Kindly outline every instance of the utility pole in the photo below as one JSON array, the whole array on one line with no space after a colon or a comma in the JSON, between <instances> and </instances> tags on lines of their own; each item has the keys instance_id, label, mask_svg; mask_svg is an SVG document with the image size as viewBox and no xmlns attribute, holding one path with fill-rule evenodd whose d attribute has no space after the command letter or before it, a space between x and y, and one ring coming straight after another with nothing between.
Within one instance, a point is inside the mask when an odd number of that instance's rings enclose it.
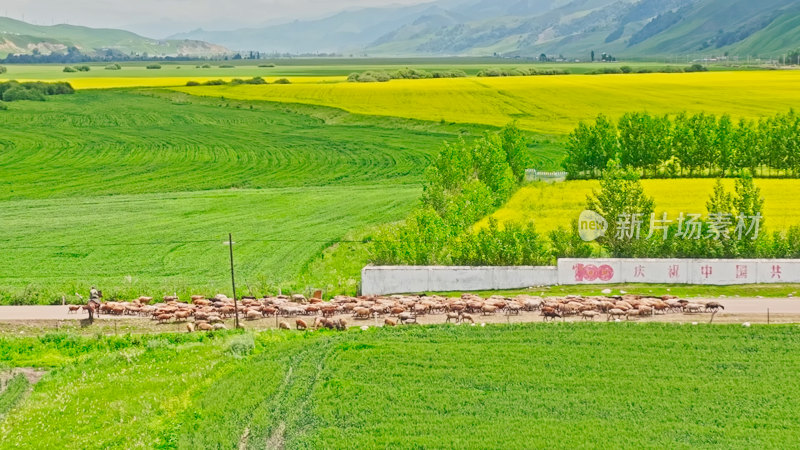
<instances>
[{"instance_id":1,"label":"utility pole","mask_svg":"<svg viewBox=\"0 0 800 450\"><path fill-rule=\"evenodd\" d=\"M225 243L228 244L230 248L230 260L231 278L233 294L234 303L235 311L235 328L238 329L239 328L239 324L238 303L235 288L234 262L233 255L233 242L231 233L229 233L229 241Z\"/></svg>"}]
</instances>

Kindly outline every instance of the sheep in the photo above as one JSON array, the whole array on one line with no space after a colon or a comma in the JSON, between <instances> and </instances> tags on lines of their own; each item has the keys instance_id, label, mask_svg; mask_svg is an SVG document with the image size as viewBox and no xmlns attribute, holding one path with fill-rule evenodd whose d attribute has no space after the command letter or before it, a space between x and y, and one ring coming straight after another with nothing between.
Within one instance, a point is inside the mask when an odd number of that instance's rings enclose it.
<instances>
[{"instance_id":1,"label":"sheep","mask_svg":"<svg viewBox=\"0 0 800 450\"><path fill-rule=\"evenodd\" d=\"M493 314L496 312L497 308L496 306L492 305L485 304L480 308L483 315L488 315Z\"/></svg>"},{"instance_id":2,"label":"sheep","mask_svg":"<svg viewBox=\"0 0 800 450\"><path fill-rule=\"evenodd\" d=\"M358 307L353 309L353 317L356 319L369 319L372 315L372 311L368 308Z\"/></svg>"},{"instance_id":3,"label":"sheep","mask_svg":"<svg viewBox=\"0 0 800 450\"><path fill-rule=\"evenodd\" d=\"M719 310L720 309L725 309L724 307L721 303L714 301L710 302L708 302L705 306L706 312L711 311L715 312Z\"/></svg>"},{"instance_id":4,"label":"sheep","mask_svg":"<svg viewBox=\"0 0 800 450\"><path fill-rule=\"evenodd\" d=\"M551 308L547 310L543 310L540 315L543 316L543 321L548 321L546 320L550 319L554 322L556 318L562 318L562 316L556 311Z\"/></svg>"},{"instance_id":5,"label":"sheep","mask_svg":"<svg viewBox=\"0 0 800 450\"><path fill-rule=\"evenodd\" d=\"M417 318L415 314L408 312L404 312L398 315L398 317L401 323L405 324L408 323L417 323Z\"/></svg>"},{"instance_id":6,"label":"sheep","mask_svg":"<svg viewBox=\"0 0 800 450\"><path fill-rule=\"evenodd\" d=\"M384 325L393 327L397 326L397 320L392 318L388 318L388 317L384 319Z\"/></svg>"},{"instance_id":7,"label":"sheep","mask_svg":"<svg viewBox=\"0 0 800 450\"><path fill-rule=\"evenodd\" d=\"M459 323L461 314L454 312L448 312L446 315L446 319L445 323L449 323L452 321L450 320L455 320L456 323Z\"/></svg>"},{"instance_id":8,"label":"sheep","mask_svg":"<svg viewBox=\"0 0 800 450\"><path fill-rule=\"evenodd\" d=\"M282 329L289 330L290 328L289 323L285 321L281 321L279 324L279 328Z\"/></svg>"},{"instance_id":9,"label":"sheep","mask_svg":"<svg viewBox=\"0 0 800 450\"><path fill-rule=\"evenodd\" d=\"M297 330L306 330L308 327L307 323L303 320L301 319L297 319L296 322L296 326Z\"/></svg>"},{"instance_id":10,"label":"sheep","mask_svg":"<svg viewBox=\"0 0 800 450\"><path fill-rule=\"evenodd\" d=\"M175 321L185 321L190 317L191 313L191 311L186 310L188 311L179 311L175 313Z\"/></svg>"},{"instance_id":11,"label":"sheep","mask_svg":"<svg viewBox=\"0 0 800 450\"><path fill-rule=\"evenodd\" d=\"M158 323L165 323L169 321L173 318L172 314L161 314L155 317L157 318Z\"/></svg>"},{"instance_id":12,"label":"sheep","mask_svg":"<svg viewBox=\"0 0 800 450\"><path fill-rule=\"evenodd\" d=\"M222 323L217 323L213 325L213 330L224 330L228 328Z\"/></svg>"},{"instance_id":13,"label":"sheep","mask_svg":"<svg viewBox=\"0 0 800 450\"><path fill-rule=\"evenodd\" d=\"M81 305L69 305L68 308L68 314L77 314L78 312L82 307Z\"/></svg>"},{"instance_id":14,"label":"sheep","mask_svg":"<svg viewBox=\"0 0 800 450\"><path fill-rule=\"evenodd\" d=\"M698 303L687 303L684 307L684 311L688 313L701 312L705 307L705 305Z\"/></svg>"},{"instance_id":15,"label":"sheep","mask_svg":"<svg viewBox=\"0 0 800 450\"><path fill-rule=\"evenodd\" d=\"M195 324L194 324L190 322L186 324L187 332L191 333L195 331Z\"/></svg>"},{"instance_id":16,"label":"sheep","mask_svg":"<svg viewBox=\"0 0 800 450\"><path fill-rule=\"evenodd\" d=\"M203 321L200 321L195 323L195 328L202 331L209 331L213 330L213 326L207 322Z\"/></svg>"},{"instance_id":17,"label":"sheep","mask_svg":"<svg viewBox=\"0 0 800 450\"><path fill-rule=\"evenodd\" d=\"M594 310L586 310L581 312L581 316L583 320L591 320L593 321L595 317L599 316L600 313Z\"/></svg>"},{"instance_id":18,"label":"sheep","mask_svg":"<svg viewBox=\"0 0 800 450\"><path fill-rule=\"evenodd\" d=\"M347 322L344 318L340 318L339 320L335 322L336 329L342 331L346 330L347 328Z\"/></svg>"},{"instance_id":19,"label":"sheep","mask_svg":"<svg viewBox=\"0 0 800 450\"><path fill-rule=\"evenodd\" d=\"M246 320L256 320L262 317L262 315L259 311L253 310L248 310L245 316Z\"/></svg>"},{"instance_id":20,"label":"sheep","mask_svg":"<svg viewBox=\"0 0 800 450\"><path fill-rule=\"evenodd\" d=\"M618 308L612 308L607 311L608 314L607 321L609 321L613 318L620 318L626 315L626 311Z\"/></svg>"},{"instance_id":21,"label":"sheep","mask_svg":"<svg viewBox=\"0 0 800 450\"><path fill-rule=\"evenodd\" d=\"M472 324L476 323L475 322L472 316L468 314L462 314L460 317L461 322L465 322L468 321Z\"/></svg>"}]
</instances>

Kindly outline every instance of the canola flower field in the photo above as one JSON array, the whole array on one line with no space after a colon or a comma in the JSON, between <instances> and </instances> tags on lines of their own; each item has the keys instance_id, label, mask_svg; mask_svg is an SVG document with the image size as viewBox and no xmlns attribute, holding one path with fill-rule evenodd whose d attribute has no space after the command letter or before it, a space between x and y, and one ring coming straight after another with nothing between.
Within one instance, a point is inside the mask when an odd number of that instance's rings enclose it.
<instances>
[{"instance_id":1,"label":"canola flower field","mask_svg":"<svg viewBox=\"0 0 800 450\"><path fill-rule=\"evenodd\" d=\"M536 132L557 135L568 134L581 120L590 120L600 113L616 118L627 112L646 111L652 114L676 114L684 111L729 114L735 118L758 118L784 112L800 104L800 71L732 71L728 72L682 73L673 74L577 75L489 78L474 77L451 79L396 80L383 83L309 83L275 86L212 86L180 87L175 89L188 94L246 100L258 100L331 106L353 113L401 117L425 120L502 126L516 119L520 127Z\"/></svg>"},{"instance_id":2,"label":"canola flower field","mask_svg":"<svg viewBox=\"0 0 800 450\"><path fill-rule=\"evenodd\" d=\"M534 183L522 187L510 198L508 202L491 215L501 223L510 222L535 222L538 231L547 231L562 227L569 227L572 220L577 220L579 215L586 207L586 200L593 190L599 188L599 181L576 180L560 183ZM707 215L706 204L712 192L715 179L642 179L645 194L654 198L657 217L663 212L667 212L669 219L675 220L680 213ZM755 179L756 184L761 190L761 194L764 199L764 226L771 231L783 231L794 225L800 225L800 198L798 194L799 181L792 179ZM722 181L728 193L733 190L734 179L726 179ZM475 226L484 226L489 222L487 218Z\"/></svg>"}]
</instances>

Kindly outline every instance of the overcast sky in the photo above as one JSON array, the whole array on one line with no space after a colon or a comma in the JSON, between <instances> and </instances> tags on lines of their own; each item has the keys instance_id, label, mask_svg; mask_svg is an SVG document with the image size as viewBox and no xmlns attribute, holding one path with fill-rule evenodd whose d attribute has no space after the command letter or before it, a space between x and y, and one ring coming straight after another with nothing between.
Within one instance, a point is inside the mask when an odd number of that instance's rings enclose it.
<instances>
[{"instance_id":1,"label":"overcast sky","mask_svg":"<svg viewBox=\"0 0 800 450\"><path fill-rule=\"evenodd\" d=\"M156 38L201 27L205 29L231 29L284 22L295 19L316 18L350 8L377 6L404 5L424 3L432 0L190 0L3 0L0 4L0 14L40 25L63 23L95 27L122 28Z\"/></svg>"}]
</instances>

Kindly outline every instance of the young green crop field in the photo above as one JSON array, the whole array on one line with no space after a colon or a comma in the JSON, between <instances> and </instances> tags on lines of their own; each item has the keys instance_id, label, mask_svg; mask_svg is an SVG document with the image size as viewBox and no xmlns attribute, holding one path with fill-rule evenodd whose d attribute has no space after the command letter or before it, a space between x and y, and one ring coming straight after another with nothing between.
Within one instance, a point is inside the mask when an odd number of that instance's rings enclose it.
<instances>
[{"instance_id":1,"label":"young green crop field","mask_svg":"<svg viewBox=\"0 0 800 450\"><path fill-rule=\"evenodd\" d=\"M303 268L323 249L355 230L401 219L417 201L423 171L444 140L466 133L480 133L478 128L356 116L325 108L211 100L166 91L83 91L74 95L53 97L44 102L15 102L4 112L0 140L0 266L0 302L53 302L86 290L92 283L122 296L230 289L226 233L235 235L238 277L242 291L274 289L276 285L296 281Z\"/></svg>"},{"instance_id":2,"label":"young green crop field","mask_svg":"<svg viewBox=\"0 0 800 450\"><path fill-rule=\"evenodd\" d=\"M577 180L558 183L533 183L520 188L508 202L491 215L501 223L508 222L526 223L533 221L540 231L549 231L560 227L569 228L573 220L577 220L579 215L586 207L586 199L594 190L599 188L599 182ZM680 213L707 215L706 203L711 195L715 179L644 179L642 183L645 194L654 198L656 215L666 211L669 219L675 220ZM800 181L792 179L757 179L756 184L761 190L761 194L764 200L764 226L771 231L785 231L791 226L800 225ZM733 189L735 180L727 179L722 183L730 193ZM476 226L485 226L488 222L488 217Z\"/></svg>"},{"instance_id":3,"label":"young green crop field","mask_svg":"<svg viewBox=\"0 0 800 450\"><path fill-rule=\"evenodd\" d=\"M0 339L0 363L7 367L39 366L51 369L0 421L0 448L347 448L423 447L508 448L645 447L789 448L800 439L796 416L800 384L795 382L800 352L800 333L796 326L751 326L605 323L601 324L560 323L478 327L426 326L348 331L342 334L285 332L89 337L64 334Z\"/></svg>"},{"instance_id":4,"label":"young green crop field","mask_svg":"<svg viewBox=\"0 0 800 450\"><path fill-rule=\"evenodd\" d=\"M733 71L699 73L603 75L594 76L582 75L537 76L527 77L394 80L383 83L307 83L287 85L237 86L202 86L174 88L179 91L202 96L223 97L244 100L262 100L330 106L361 114L404 117L425 120L502 126L515 119L522 128L541 133L560 135L569 133L580 121L593 119L599 112L615 119L629 111L646 111L652 114L691 112L727 113L736 118L751 118L767 116L786 111L800 103L800 92L795 87L800 81L800 71Z\"/></svg>"}]
</instances>

